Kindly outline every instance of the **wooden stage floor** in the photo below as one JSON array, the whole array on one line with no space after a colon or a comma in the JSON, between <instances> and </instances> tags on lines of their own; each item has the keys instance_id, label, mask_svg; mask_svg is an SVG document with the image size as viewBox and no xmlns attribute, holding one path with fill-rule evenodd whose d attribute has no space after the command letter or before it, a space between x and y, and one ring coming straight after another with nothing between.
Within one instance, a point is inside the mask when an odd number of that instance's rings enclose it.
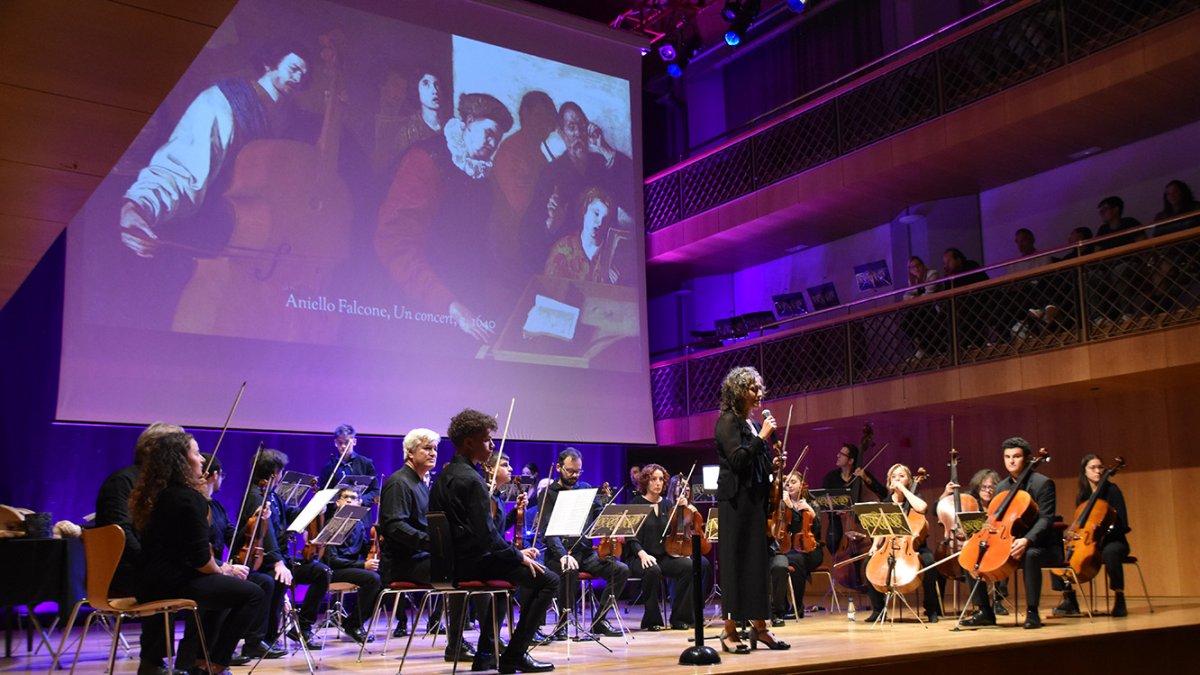
<instances>
[{"instance_id":1,"label":"wooden stage floor","mask_svg":"<svg viewBox=\"0 0 1200 675\"><path fill-rule=\"evenodd\" d=\"M705 673L749 672L769 674L798 673L945 673L950 668L963 668L971 675L1002 673L1013 675L1132 672L1143 675L1147 666L1184 665L1200 643L1200 598L1154 598L1156 612L1151 615L1143 600L1130 597L1130 616L1119 619L1104 616L1048 620L1041 630L1024 630L1005 616L998 627L953 631L953 620L923 627L912 620L878 627L847 621L845 614L813 613L774 632L792 644L790 651L757 651L747 655L721 654L722 663L708 667L678 666L678 656L687 646L691 632L632 633L627 643L619 638L604 639L612 654L592 643L570 643L556 643L535 649L535 657L555 663L557 672L620 673L700 672ZM393 639L384 657L381 633L362 663L356 663L358 645L344 640L327 641L325 649L314 653L320 672L396 673L404 642ZM451 665L442 660L441 638L437 650L431 649L429 639L416 638L404 672L417 675L450 673ZM44 649L31 657L24 652L24 641L14 634L14 658L0 660L0 672L47 672L51 662ZM107 652L107 637L93 630L82 651L78 672L102 673ZM255 674L306 673L303 656L299 652L283 659L262 662ZM116 673L134 673L138 662L120 653ZM638 608L633 608L625 619L636 626ZM136 645L136 626L126 633ZM249 667L233 668L235 675L248 672ZM460 672L469 673L470 663L460 665ZM719 651L719 643L707 642Z\"/></svg>"}]
</instances>

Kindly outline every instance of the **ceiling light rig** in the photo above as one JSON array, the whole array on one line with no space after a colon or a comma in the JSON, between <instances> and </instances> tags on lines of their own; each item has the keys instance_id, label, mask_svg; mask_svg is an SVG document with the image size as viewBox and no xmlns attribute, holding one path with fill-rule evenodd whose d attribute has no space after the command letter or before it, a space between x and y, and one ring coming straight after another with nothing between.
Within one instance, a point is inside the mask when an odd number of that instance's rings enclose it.
<instances>
[{"instance_id":1,"label":"ceiling light rig","mask_svg":"<svg viewBox=\"0 0 1200 675\"><path fill-rule=\"evenodd\" d=\"M721 13L722 18L730 25L724 36L726 44L732 47L738 46L745 40L746 34L761 10L761 0L726 0Z\"/></svg>"}]
</instances>

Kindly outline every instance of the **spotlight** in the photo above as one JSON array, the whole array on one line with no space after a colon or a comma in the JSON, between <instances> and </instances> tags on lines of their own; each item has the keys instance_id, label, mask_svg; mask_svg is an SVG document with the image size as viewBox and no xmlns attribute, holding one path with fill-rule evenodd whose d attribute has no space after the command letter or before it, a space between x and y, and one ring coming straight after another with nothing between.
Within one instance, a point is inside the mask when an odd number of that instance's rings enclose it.
<instances>
[{"instance_id":1,"label":"spotlight","mask_svg":"<svg viewBox=\"0 0 1200 675\"><path fill-rule=\"evenodd\" d=\"M658 48L658 53L661 59L665 62L670 62L675 60L677 56L676 46L671 42L666 42Z\"/></svg>"},{"instance_id":2,"label":"spotlight","mask_svg":"<svg viewBox=\"0 0 1200 675\"><path fill-rule=\"evenodd\" d=\"M808 0L787 0L788 7L795 13L801 13L805 8Z\"/></svg>"}]
</instances>

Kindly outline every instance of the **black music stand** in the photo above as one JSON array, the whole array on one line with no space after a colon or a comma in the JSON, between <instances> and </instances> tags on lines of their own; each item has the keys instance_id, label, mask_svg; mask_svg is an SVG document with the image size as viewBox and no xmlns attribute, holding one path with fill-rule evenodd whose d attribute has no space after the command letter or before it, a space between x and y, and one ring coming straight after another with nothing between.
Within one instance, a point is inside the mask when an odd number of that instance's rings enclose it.
<instances>
[{"instance_id":1,"label":"black music stand","mask_svg":"<svg viewBox=\"0 0 1200 675\"><path fill-rule=\"evenodd\" d=\"M869 502L856 504L852 507L867 535L871 537L892 536L906 536L911 539L914 535L900 505L893 502ZM894 584L894 577L896 560L894 539L887 558L888 565L885 596L883 606L875 622L877 626L890 618L894 621L890 608L897 598L915 615L922 626L929 628L907 601L903 594L897 591Z\"/></svg>"}]
</instances>

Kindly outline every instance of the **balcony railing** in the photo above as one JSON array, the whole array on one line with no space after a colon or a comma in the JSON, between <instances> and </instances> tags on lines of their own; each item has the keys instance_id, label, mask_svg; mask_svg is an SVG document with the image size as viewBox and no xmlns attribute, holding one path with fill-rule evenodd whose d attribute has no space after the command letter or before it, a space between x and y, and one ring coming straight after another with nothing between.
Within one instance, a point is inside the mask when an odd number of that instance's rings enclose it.
<instances>
[{"instance_id":1,"label":"balcony railing","mask_svg":"<svg viewBox=\"0 0 1200 675\"><path fill-rule=\"evenodd\" d=\"M1193 228L1003 276L1018 260L954 276L922 286L950 288L903 301L904 289L855 304L860 311L846 316L824 315L826 320L753 339L718 350L657 363L650 372L656 419L666 419L717 410L720 381L732 367L748 365L758 368L770 386L772 398L794 396L906 375L1008 358L1169 328L1200 321L1200 226L1200 214L1192 214L1085 242L1091 245L1117 244L1136 234ZM1066 247L1039 254L1039 258L1085 252L1081 247ZM979 271L994 278L964 286Z\"/></svg>"},{"instance_id":2,"label":"balcony railing","mask_svg":"<svg viewBox=\"0 0 1200 675\"><path fill-rule=\"evenodd\" d=\"M1042 0L1016 12L1002 12L995 21L982 21L935 49L923 45L907 58L859 79L853 88L844 88L840 94L819 97L785 119L746 135L722 148L648 179L644 187L646 231L653 232L1020 84L1200 9L1200 0Z\"/></svg>"}]
</instances>

